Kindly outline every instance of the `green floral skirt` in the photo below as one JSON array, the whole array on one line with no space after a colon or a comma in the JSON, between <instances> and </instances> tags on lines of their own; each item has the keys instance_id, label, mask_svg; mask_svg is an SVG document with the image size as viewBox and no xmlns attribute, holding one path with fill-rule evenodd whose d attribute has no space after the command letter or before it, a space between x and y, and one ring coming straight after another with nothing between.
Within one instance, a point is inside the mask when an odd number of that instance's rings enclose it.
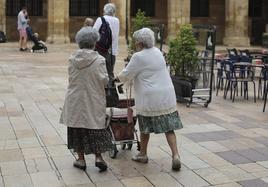
<instances>
[{"instance_id":1,"label":"green floral skirt","mask_svg":"<svg viewBox=\"0 0 268 187\"><path fill-rule=\"evenodd\" d=\"M93 129L78 128L74 128L68 127L67 132L68 145L68 149L72 149L75 152L83 152L86 154L97 154L104 153L104 152L112 150L113 147L111 139L111 135L107 129L101 129L97 130Z\"/></svg>"},{"instance_id":2,"label":"green floral skirt","mask_svg":"<svg viewBox=\"0 0 268 187\"><path fill-rule=\"evenodd\" d=\"M172 113L158 116L153 116L151 117L147 116L137 115L139 124L140 132L144 134L154 133L156 134L165 133L170 131L177 130L183 128L183 126L178 113L177 111Z\"/></svg>"}]
</instances>

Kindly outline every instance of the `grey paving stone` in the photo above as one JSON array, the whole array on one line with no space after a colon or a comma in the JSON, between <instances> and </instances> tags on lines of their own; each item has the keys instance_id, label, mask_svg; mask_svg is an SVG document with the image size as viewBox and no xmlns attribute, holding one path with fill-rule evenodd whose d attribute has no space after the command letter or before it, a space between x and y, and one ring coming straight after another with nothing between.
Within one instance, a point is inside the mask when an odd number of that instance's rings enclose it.
<instances>
[{"instance_id":1,"label":"grey paving stone","mask_svg":"<svg viewBox=\"0 0 268 187\"><path fill-rule=\"evenodd\" d=\"M245 121L238 123L234 124L245 129L248 129L256 128L260 127L256 124L252 122L243 122Z\"/></svg>"},{"instance_id":2,"label":"grey paving stone","mask_svg":"<svg viewBox=\"0 0 268 187\"><path fill-rule=\"evenodd\" d=\"M244 150L240 150L234 151L237 153L241 155L246 158L255 162L260 161L266 161L268 160L268 156L265 155L258 152L253 149L248 149Z\"/></svg>"},{"instance_id":3,"label":"grey paving stone","mask_svg":"<svg viewBox=\"0 0 268 187\"><path fill-rule=\"evenodd\" d=\"M210 141L207 137L202 134L204 133L192 133L188 134L184 134L184 136L190 139L195 142L201 142Z\"/></svg>"},{"instance_id":4,"label":"grey paving stone","mask_svg":"<svg viewBox=\"0 0 268 187\"><path fill-rule=\"evenodd\" d=\"M222 152L216 153L217 155L230 162L233 164L240 164L251 163L252 161L241 155L233 151L225 151L227 152Z\"/></svg>"},{"instance_id":5,"label":"grey paving stone","mask_svg":"<svg viewBox=\"0 0 268 187\"><path fill-rule=\"evenodd\" d=\"M244 137L239 134L233 131L229 130L226 131L222 131L218 132L219 134L227 138L228 139L238 138L242 138Z\"/></svg>"},{"instance_id":6,"label":"grey paving stone","mask_svg":"<svg viewBox=\"0 0 268 187\"><path fill-rule=\"evenodd\" d=\"M268 183L265 183L263 180L259 179L256 179L252 180L240 181L239 184L240 184L244 187L267 187L268 185Z\"/></svg>"},{"instance_id":7,"label":"grey paving stone","mask_svg":"<svg viewBox=\"0 0 268 187\"><path fill-rule=\"evenodd\" d=\"M268 158L268 147L254 147L255 150L262 154L266 155Z\"/></svg>"},{"instance_id":8,"label":"grey paving stone","mask_svg":"<svg viewBox=\"0 0 268 187\"><path fill-rule=\"evenodd\" d=\"M227 139L227 138L219 133L223 131L216 132L212 132L196 133L184 134L184 136L194 141L195 142L199 142L214 141L218 141Z\"/></svg>"},{"instance_id":9,"label":"grey paving stone","mask_svg":"<svg viewBox=\"0 0 268 187\"><path fill-rule=\"evenodd\" d=\"M261 137L254 138L255 141L267 146L268 146L268 137L261 136Z\"/></svg>"}]
</instances>

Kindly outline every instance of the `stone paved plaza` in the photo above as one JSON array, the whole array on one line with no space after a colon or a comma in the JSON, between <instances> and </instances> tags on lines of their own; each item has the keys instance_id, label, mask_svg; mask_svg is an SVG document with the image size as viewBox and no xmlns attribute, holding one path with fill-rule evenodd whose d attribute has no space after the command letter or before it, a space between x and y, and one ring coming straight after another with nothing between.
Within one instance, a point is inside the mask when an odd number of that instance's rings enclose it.
<instances>
[{"instance_id":1,"label":"stone paved plaza","mask_svg":"<svg viewBox=\"0 0 268 187\"><path fill-rule=\"evenodd\" d=\"M223 100L221 91L218 97L213 96L213 102L206 108L195 105L188 108L184 105L177 104L185 128L176 132L183 166L180 172L171 172L171 154L164 135L152 135L149 148L149 155L150 159L147 165L138 164L131 161L131 156L137 152L135 145L133 151L119 151L117 158L113 160L106 154L105 158L109 165L109 171L100 174L94 166L94 156L86 156L88 168L85 172L73 168L72 164L75 155L66 148L66 127L58 123L60 114L60 108L63 104L65 91L67 86L67 58L76 47L72 44L68 45L50 45L48 54L38 53L33 54L19 52L16 43L0 44L0 175L0 187L57 187L61 186L74 187L90 187L94 186L101 187L147 187L151 186L162 187L178 187L182 186L189 187L215 186L220 187L261 187L268 186L268 114L262 112L263 100L257 100L257 104L253 102L252 93L248 101L238 97L233 104L229 99ZM118 58L116 73L123 68L123 59L126 55L126 49L121 45L122 54Z\"/></svg>"}]
</instances>

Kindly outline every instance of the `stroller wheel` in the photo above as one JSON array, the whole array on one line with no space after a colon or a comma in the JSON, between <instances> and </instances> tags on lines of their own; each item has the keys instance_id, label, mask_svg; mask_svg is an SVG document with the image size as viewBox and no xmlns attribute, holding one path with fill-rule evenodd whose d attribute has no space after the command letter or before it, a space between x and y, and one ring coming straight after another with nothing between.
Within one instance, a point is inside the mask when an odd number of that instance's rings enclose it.
<instances>
[{"instance_id":1,"label":"stroller wheel","mask_svg":"<svg viewBox=\"0 0 268 187\"><path fill-rule=\"evenodd\" d=\"M128 150L131 150L133 145L133 143L128 143L127 146Z\"/></svg>"},{"instance_id":2,"label":"stroller wheel","mask_svg":"<svg viewBox=\"0 0 268 187\"><path fill-rule=\"evenodd\" d=\"M126 144L124 143L121 144L121 149L124 150L125 150L126 146Z\"/></svg>"},{"instance_id":3,"label":"stroller wheel","mask_svg":"<svg viewBox=\"0 0 268 187\"><path fill-rule=\"evenodd\" d=\"M33 53L35 51L31 49L30 52Z\"/></svg>"},{"instance_id":4,"label":"stroller wheel","mask_svg":"<svg viewBox=\"0 0 268 187\"><path fill-rule=\"evenodd\" d=\"M110 158L115 159L118 151L116 145L113 145L113 150L109 151L109 154Z\"/></svg>"}]
</instances>

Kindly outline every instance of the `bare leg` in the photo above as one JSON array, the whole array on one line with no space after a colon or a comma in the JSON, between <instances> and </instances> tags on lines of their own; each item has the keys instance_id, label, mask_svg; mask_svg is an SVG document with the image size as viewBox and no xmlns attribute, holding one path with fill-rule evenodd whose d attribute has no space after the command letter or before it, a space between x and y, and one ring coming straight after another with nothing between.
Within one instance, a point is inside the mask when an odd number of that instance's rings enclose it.
<instances>
[{"instance_id":1,"label":"bare leg","mask_svg":"<svg viewBox=\"0 0 268 187\"><path fill-rule=\"evenodd\" d=\"M140 138L141 138L141 142L139 143L141 143L141 147L140 154L143 155L147 155L147 148L150 136L150 134L145 134L141 133Z\"/></svg>"},{"instance_id":2,"label":"bare leg","mask_svg":"<svg viewBox=\"0 0 268 187\"><path fill-rule=\"evenodd\" d=\"M167 141L171 149L172 153L172 158L176 158L175 157L179 156L179 154L177 146L176 136L174 132L175 131L172 131L165 133Z\"/></svg>"},{"instance_id":3,"label":"bare leg","mask_svg":"<svg viewBox=\"0 0 268 187\"><path fill-rule=\"evenodd\" d=\"M172 169L176 171L180 171L181 167L181 165L178 149L177 147L176 136L174 132L175 131L171 131L166 133L165 132L167 140L172 152Z\"/></svg>"},{"instance_id":4,"label":"bare leg","mask_svg":"<svg viewBox=\"0 0 268 187\"><path fill-rule=\"evenodd\" d=\"M26 49L27 47L27 37L24 37L23 42L23 49Z\"/></svg>"},{"instance_id":5,"label":"bare leg","mask_svg":"<svg viewBox=\"0 0 268 187\"><path fill-rule=\"evenodd\" d=\"M20 37L19 42L19 46L21 50L23 47L23 43L22 45L23 40L21 36Z\"/></svg>"},{"instance_id":6,"label":"bare leg","mask_svg":"<svg viewBox=\"0 0 268 187\"><path fill-rule=\"evenodd\" d=\"M95 160L98 161L103 161L102 155L97 153L96 155L95 153Z\"/></svg>"},{"instance_id":7,"label":"bare leg","mask_svg":"<svg viewBox=\"0 0 268 187\"><path fill-rule=\"evenodd\" d=\"M78 160L85 160L84 156L84 152L78 152Z\"/></svg>"}]
</instances>

